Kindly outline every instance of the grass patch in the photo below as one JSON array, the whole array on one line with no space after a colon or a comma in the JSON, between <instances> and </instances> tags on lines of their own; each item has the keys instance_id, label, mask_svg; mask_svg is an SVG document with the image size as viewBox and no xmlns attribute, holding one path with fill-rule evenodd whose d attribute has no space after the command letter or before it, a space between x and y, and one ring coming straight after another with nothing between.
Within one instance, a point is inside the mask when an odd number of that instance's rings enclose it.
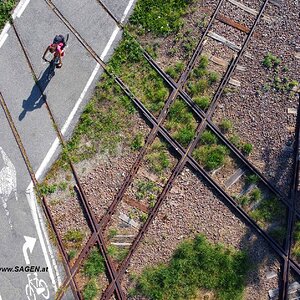
<instances>
[{"instance_id":1,"label":"grass patch","mask_svg":"<svg viewBox=\"0 0 300 300\"><path fill-rule=\"evenodd\" d=\"M11 12L14 7L15 7L16 3L16 1L12 0L4 0L0 2L0 30L2 29L7 21L10 20L11 16Z\"/></svg>"},{"instance_id":2,"label":"grass patch","mask_svg":"<svg viewBox=\"0 0 300 300\"><path fill-rule=\"evenodd\" d=\"M163 174L170 166L171 162L170 161L168 149L167 145L159 140L156 140L152 145L149 154L146 155L146 160L149 164L150 170L159 175Z\"/></svg>"},{"instance_id":3,"label":"grass patch","mask_svg":"<svg viewBox=\"0 0 300 300\"><path fill-rule=\"evenodd\" d=\"M134 150L140 150L144 145L144 138L142 134L140 133L138 133L133 139L132 143L131 144L131 149Z\"/></svg>"},{"instance_id":4,"label":"grass patch","mask_svg":"<svg viewBox=\"0 0 300 300\"><path fill-rule=\"evenodd\" d=\"M220 244L215 245L208 243L204 236L198 235L195 239L181 243L171 259L170 264L161 264L155 267L146 268L138 279L135 294L142 295L150 299L164 300L193 299L201 288L214 292L218 299L241 299L245 285L246 275L249 265L245 253L226 248Z\"/></svg>"},{"instance_id":5,"label":"grass patch","mask_svg":"<svg viewBox=\"0 0 300 300\"><path fill-rule=\"evenodd\" d=\"M184 68L184 63L180 61L178 62L173 66L168 67L165 72L170 76L176 81L180 78L179 77L181 74Z\"/></svg>"},{"instance_id":6,"label":"grass patch","mask_svg":"<svg viewBox=\"0 0 300 300\"><path fill-rule=\"evenodd\" d=\"M264 227L267 223L280 222L278 221L284 220L285 214L285 208L283 204L276 198L265 198L267 199L262 199L257 207L249 213L250 215L253 219Z\"/></svg>"},{"instance_id":7,"label":"grass patch","mask_svg":"<svg viewBox=\"0 0 300 300\"><path fill-rule=\"evenodd\" d=\"M187 147L193 138L194 136L197 123L192 113L186 104L180 99L176 99L172 106L170 108L169 112L167 116L165 125L166 129L171 131L171 134L182 146Z\"/></svg>"},{"instance_id":8,"label":"grass patch","mask_svg":"<svg viewBox=\"0 0 300 300\"><path fill-rule=\"evenodd\" d=\"M221 130L223 133L227 133L231 131L233 129L233 125L231 121L232 120L227 119L223 119L220 124L219 126Z\"/></svg>"},{"instance_id":9,"label":"grass patch","mask_svg":"<svg viewBox=\"0 0 300 300\"><path fill-rule=\"evenodd\" d=\"M226 146L218 144L218 140L216 136L209 130L205 130L202 134L200 141L200 145L193 152L193 156L197 162L204 166L204 168L210 171L218 168L225 164L226 159L229 153L229 151Z\"/></svg>"},{"instance_id":10,"label":"grass patch","mask_svg":"<svg viewBox=\"0 0 300 300\"><path fill-rule=\"evenodd\" d=\"M108 253L112 258L118 262L120 262L124 260L128 253L128 249L115 246L116 245L109 245L107 249Z\"/></svg>"},{"instance_id":11,"label":"grass patch","mask_svg":"<svg viewBox=\"0 0 300 300\"><path fill-rule=\"evenodd\" d=\"M88 277L91 278L97 277L99 274L104 273L105 269L104 260L100 253L99 252L98 248L95 247L95 248L91 250L90 254L89 254L87 259L84 263L83 268L83 274Z\"/></svg>"},{"instance_id":12,"label":"grass patch","mask_svg":"<svg viewBox=\"0 0 300 300\"><path fill-rule=\"evenodd\" d=\"M250 174L246 176L245 181L247 184L257 184L259 181L260 180L258 175L254 174Z\"/></svg>"},{"instance_id":13,"label":"grass patch","mask_svg":"<svg viewBox=\"0 0 300 300\"><path fill-rule=\"evenodd\" d=\"M130 18L130 24L135 25L138 29L140 34L144 34L150 31L152 33L157 36L165 36L174 33L178 32L183 25L182 17L186 13L188 5L192 0L144 0L142 1L138 1L135 7L134 12Z\"/></svg>"},{"instance_id":14,"label":"grass patch","mask_svg":"<svg viewBox=\"0 0 300 300\"><path fill-rule=\"evenodd\" d=\"M85 300L92 300L96 299L96 297L100 289L99 288L96 282L96 280L90 280L84 287L83 292L83 296Z\"/></svg>"},{"instance_id":15,"label":"grass patch","mask_svg":"<svg viewBox=\"0 0 300 300\"><path fill-rule=\"evenodd\" d=\"M123 38L119 45L116 49L112 58L109 63L109 68L117 75L121 77L131 90L136 97L141 100L146 107L153 113L157 115L164 105L164 103L169 94L169 89L160 76L143 57L142 51L136 40L125 31L123 34Z\"/></svg>"},{"instance_id":16,"label":"grass patch","mask_svg":"<svg viewBox=\"0 0 300 300\"><path fill-rule=\"evenodd\" d=\"M81 247L82 242L85 236L84 232L81 231L76 229L72 229L67 231L63 238L64 242L70 247L75 248L77 249Z\"/></svg>"}]
</instances>

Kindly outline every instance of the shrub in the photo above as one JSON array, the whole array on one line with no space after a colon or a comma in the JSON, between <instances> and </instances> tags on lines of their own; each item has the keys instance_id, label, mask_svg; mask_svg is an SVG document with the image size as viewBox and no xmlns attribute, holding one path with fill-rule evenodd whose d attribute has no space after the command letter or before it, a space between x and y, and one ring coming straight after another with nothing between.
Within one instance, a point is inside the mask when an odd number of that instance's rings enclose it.
<instances>
[{"instance_id":1,"label":"shrub","mask_svg":"<svg viewBox=\"0 0 300 300\"><path fill-rule=\"evenodd\" d=\"M232 131L233 126L232 122L230 121L232 120L224 119L223 119L220 124L219 126L223 133L226 133L230 131L231 129Z\"/></svg>"},{"instance_id":2,"label":"shrub","mask_svg":"<svg viewBox=\"0 0 300 300\"><path fill-rule=\"evenodd\" d=\"M94 300L98 293L99 289L97 285L95 280L90 280L85 286L83 290L83 295L85 300Z\"/></svg>"},{"instance_id":3,"label":"shrub","mask_svg":"<svg viewBox=\"0 0 300 300\"><path fill-rule=\"evenodd\" d=\"M95 277L104 272L105 270L104 260L100 253L99 252L98 248L93 248L95 249L92 249L87 259L84 263L83 267L83 271L84 275L90 277L90 278Z\"/></svg>"},{"instance_id":4,"label":"shrub","mask_svg":"<svg viewBox=\"0 0 300 300\"><path fill-rule=\"evenodd\" d=\"M217 138L211 131L207 130L205 130L202 134L200 140L202 144L210 145L212 144L216 144L217 142Z\"/></svg>"},{"instance_id":5,"label":"shrub","mask_svg":"<svg viewBox=\"0 0 300 300\"><path fill-rule=\"evenodd\" d=\"M203 110L206 110L209 106L211 101L210 97L206 96L202 96L194 98L194 102Z\"/></svg>"},{"instance_id":6,"label":"shrub","mask_svg":"<svg viewBox=\"0 0 300 300\"><path fill-rule=\"evenodd\" d=\"M247 155L249 155L252 151L253 149L253 145L249 143L245 143L242 147L242 151Z\"/></svg>"}]
</instances>

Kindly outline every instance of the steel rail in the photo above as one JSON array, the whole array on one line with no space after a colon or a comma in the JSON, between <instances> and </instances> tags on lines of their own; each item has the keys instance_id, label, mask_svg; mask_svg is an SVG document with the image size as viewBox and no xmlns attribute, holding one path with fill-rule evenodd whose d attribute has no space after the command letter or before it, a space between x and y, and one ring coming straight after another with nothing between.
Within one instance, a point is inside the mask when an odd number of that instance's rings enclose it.
<instances>
[{"instance_id":1,"label":"steel rail","mask_svg":"<svg viewBox=\"0 0 300 300\"><path fill-rule=\"evenodd\" d=\"M60 142L63 147L65 147L65 142L56 122L53 114L51 109L47 102L46 97L43 90L40 85L37 77L33 67L26 49L17 30L15 25L13 23L12 26L25 56L27 62L29 66L34 79L35 83L38 87L41 94L43 98L55 130L58 136ZM85 195L78 177L74 167L70 158L68 156L68 161L75 179L76 183L79 188L81 197L80 199L86 214L88 216L88 220L89 225L93 232L96 230L96 226L97 222L94 216L86 199ZM112 263L107 254L104 244L104 238L100 233L97 237L97 242L101 253L104 258L106 269L109 273L109 277L113 280L116 272ZM124 294L119 283L117 281L117 290L116 288L117 299L124 300ZM57 300L61 299L62 295L66 290L63 288L58 291ZM67 277L72 273L68 272ZM72 282L75 280L72 276Z\"/></svg>"},{"instance_id":2,"label":"steel rail","mask_svg":"<svg viewBox=\"0 0 300 300\"><path fill-rule=\"evenodd\" d=\"M68 256L64 249L62 240L57 230L51 213L49 209L45 198L40 192L38 182L36 178L32 167L25 149L22 142L21 138L15 125L3 96L0 91L0 103L13 134L26 166L34 186L37 196L41 199L42 207L48 222L49 223L57 241L59 252L62 258L63 264L66 274L70 275L70 266L68 260ZM76 300L82 300L81 294L78 292L78 288L76 283L72 277L71 288L74 296Z\"/></svg>"},{"instance_id":3,"label":"steel rail","mask_svg":"<svg viewBox=\"0 0 300 300\"><path fill-rule=\"evenodd\" d=\"M289 209L288 230L287 237L286 239L285 250L288 254L286 259L284 260L284 264L282 278L282 288L280 294L280 298L288 300L288 290L289 280L290 266L291 248L292 244L294 227L296 219L296 209L297 201L299 201L300 195L298 188L299 188L300 166L300 93L298 96L299 100L297 114L295 130L294 141L294 153L293 162L294 160L293 166L294 165L291 183L290 192L290 200L293 207Z\"/></svg>"},{"instance_id":4,"label":"steel rail","mask_svg":"<svg viewBox=\"0 0 300 300\"><path fill-rule=\"evenodd\" d=\"M208 126L226 146L228 146L231 151L255 174L256 174L265 185L280 198L286 198L286 196L273 184L248 160L245 157L224 135L219 129L211 120L212 119L207 119L206 122ZM144 56L147 60L152 66L168 84L168 85L174 89L178 89L178 83L174 81L171 77L164 72L153 59L149 53L140 45L140 49L142 50ZM204 112L197 106L186 92L180 88L179 93L181 97L188 105L193 111L196 115L202 119L205 118L206 113ZM96 1L103 7L104 7L108 14L112 16L116 23L120 28L124 29L124 25L117 20L113 15L109 9L99 0ZM217 19L217 15L211 20ZM203 34L206 35L209 29ZM206 27L210 29L210 24ZM131 34L127 32L130 36L134 38Z\"/></svg>"},{"instance_id":5,"label":"steel rail","mask_svg":"<svg viewBox=\"0 0 300 300\"><path fill-rule=\"evenodd\" d=\"M143 148L139 154L138 159L134 165L132 170L122 186L122 187L109 209L105 215L105 223L107 224L118 203L120 202L123 195L126 189L130 183L139 166L141 160L145 154L148 146L152 143L156 136L159 126L164 120L167 114L168 109L177 96L179 89L173 90L168 99L158 118L158 125L153 128L149 135L145 144ZM130 96L132 95L130 91L120 79L113 75L108 72L106 65L80 35L70 23L66 19L63 15L56 7L51 1L45 0L50 7L56 14L72 32L81 43L110 76L112 76L115 80L121 87ZM76 262L75 262L71 271L72 277L74 276L79 268L80 264L84 258L87 252L86 249L92 243L88 243L82 251L79 257ZM199 42L195 52L198 51L200 53L203 47L202 43L204 39L204 36L200 42ZM221 0L214 14L216 16L224 0ZM67 278L64 282L62 286L64 291L65 285L68 284L69 279ZM195 61L197 56L193 55L192 62L193 64ZM187 70L182 77L187 76L189 72ZM189 70L193 69L191 63L189 65ZM208 26L208 28L212 25L212 19ZM101 225L99 223L99 228Z\"/></svg>"}]
</instances>

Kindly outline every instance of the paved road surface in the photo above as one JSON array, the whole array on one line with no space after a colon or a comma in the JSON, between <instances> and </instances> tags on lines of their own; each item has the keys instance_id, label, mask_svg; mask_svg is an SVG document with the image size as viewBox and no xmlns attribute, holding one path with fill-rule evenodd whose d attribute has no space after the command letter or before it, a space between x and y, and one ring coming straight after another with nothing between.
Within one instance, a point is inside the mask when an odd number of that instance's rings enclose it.
<instances>
[{"instance_id":1,"label":"paved road surface","mask_svg":"<svg viewBox=\"0 0 300 300\"><path fill-rule=\"evenodd\" d=\"M1 241L0 254L0 267L40 266L49 269L45 272L37 272L38 281L32 280L30 286L36 294L37 299L54 299L55 292L64 276L62 268L57 262L56 249L51 246L46 233L43 217L32 190L31 180L27 169L2 109L0 109L0 234ZM48 65L41 60L42 53L56 34L65 34L70 31L43 0L21 0L14 14L14 24L27 53L35 73L38 77L59 128L66 137L70 136L84 106L92 94L93 88L102 71L100 67L71 32L63 63L63 68L58 70L50 82L45 81L45 71ZM13 29L8 24L0 36L0 88L24 145L31 164L38 179L41 179L51 164L59 154L60 148L49 114L42 99L40 91L36 85L22 49ZM92 47L101 58L108 60L121 36L121 32L113 20L96 0L75 0L65 1L53 0L53 2L87 43ZM15 272L5 272L0 270L0 300L23 300L27 298L25 290L30 278L36 279L33 271ZM134 4L134 0L102 0L118 20L126 20ZM47 286L42 294L37 295L36 282L43 285L43 280ZM64 299L73 299L72 294L68 293Z\"/></svg>"}]
</instances>

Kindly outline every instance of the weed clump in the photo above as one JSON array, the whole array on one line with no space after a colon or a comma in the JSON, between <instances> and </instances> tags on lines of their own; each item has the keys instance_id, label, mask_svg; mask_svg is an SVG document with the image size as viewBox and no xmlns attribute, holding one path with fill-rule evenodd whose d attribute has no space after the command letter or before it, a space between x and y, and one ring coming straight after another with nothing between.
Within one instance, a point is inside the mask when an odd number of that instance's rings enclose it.
<instances>
[{"instance_id":1,"label":"weed clump","mask_svg":"<svg viewBox=\"0 0 300 300\"><path fill-rule=\"evenodd\" d=\"M83 291L83 295L85 300L93 300L97 296L99 289L98 284L97 286L96 280L90 280L84 287Z\"/></svg>"},{"instance_id":2,"label":"weed clump","mask_svg":"<svg viewBox=\"0 0 300 300\"><path fill-rule=\"evenodd\" d=\"M88 257L83 266L83 271L84 275L90 277L88 278L93 278L104 272L105 270L104 260L99 251L97 248L93 248L95 249L92 249Z\"/></svg>"},{"instance_id":3,"label":"weed clump","mask_svg":"<svg viewBox=\"0 0 300 300\"><path fill-rule=\"evenodd\" d=\"M172 106L171 105L170 110L167 116L166 123L166 129L170 130L173 137L181 144L186 148L193 138L196 127L196 121L192 113L184 102L180 99L176 99Z\"/></svg>"},{"instance_id":4,"label":"weed clump","mask_svg":"<svg viewBox=\"0 0 300 300\"><path fill-rule=\"evenodd\" d=\"M278 67L281 62L281 60L277 57L271 53L267 53L264 58L262 62L263 66L264 66L268 69L274 68Z\"/></svg>"},{"instance_id":5,"label":"weed clump","mask_svg":"<svg viewBox=\"0 0 300 300\"><path fill-rule=\"evenodd\" d=\"M226 157L229 153L228 149L225 146L213 144L214 145L204 145L194 150L193 155L197 161L203 165L206 169L210 171L218 168L224 165Z\"/></svg>"},{"instance_id":6,"label":"weed clump","mask_svg":"<svg viewBox=\"0 0 300 300\"><path fill-rule=\"evenodd\" d=\"M133 294L142 295L150 299L156 299L160 300L167 299L193 299L199 289L204 289L212 291L219 299L242 299L242 295L245 285L246 275L248 267L248 260L245 253L226 248L220 244L215 245L209 243L202 235L198 235L192 240L181 243L175 252L169 264L161 264L154 267L146 268L137 280L137 287Z\"/></svg>"}]
</instances>

